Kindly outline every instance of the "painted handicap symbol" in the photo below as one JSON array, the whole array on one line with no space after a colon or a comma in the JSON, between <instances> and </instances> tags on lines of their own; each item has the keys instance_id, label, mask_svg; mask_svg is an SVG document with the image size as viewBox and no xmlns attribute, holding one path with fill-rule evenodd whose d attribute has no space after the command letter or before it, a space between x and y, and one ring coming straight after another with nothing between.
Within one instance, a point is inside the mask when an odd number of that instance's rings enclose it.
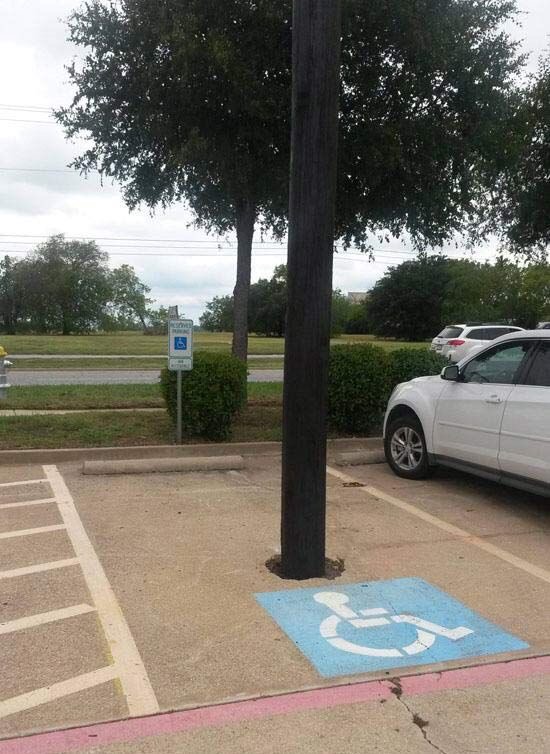
<instances>
[{"instance_id":1,"label":"painted handicap symbol","mask_svg":"<svg viewBox=\"0 0 550 754\"><path fill-rule=\"evenodd\" d=\"M348 606L349 598L346 594L332 591L330 592L319 592L313 595L315 602L324 605L332 611L331 615L322 620L319 629L321 636L334 648L349 653L374 657L400 657L420 654L430 648L439 636L455 641L475 632L471 629L463 626L450 629L410 614L389 615L385 608L372 608L360 610L359 615ZM338 635L338 626L345 620L356 629L365 629L393 624L410 624L416 628L417 639L404 647L377 648L349 641Z\"/></svg>"},{"instance_id":2,"label":"painted handicap symbol","mask_svg":"<svg viewBox=\"0 0 550 754\"><path fill-rule=\"evenodd\" d=\"M175 337L174 348L174 350L187 350L187 337L181 336L177 336L179 337Z\"/></svg>"},{"instance_id":3,"label":"painted handicap symbol","mask_svg":"<svg viewBox=\"0 0 550 754\"><path fill-rule=\"evenodd\" d=\"M326 678L439 663L526 649L529 645L520 638L508 633L434 585L415 577L343 584L336 587L287 589L257 594L256 599L319 673Z\"/></svg>"}]
</instances>

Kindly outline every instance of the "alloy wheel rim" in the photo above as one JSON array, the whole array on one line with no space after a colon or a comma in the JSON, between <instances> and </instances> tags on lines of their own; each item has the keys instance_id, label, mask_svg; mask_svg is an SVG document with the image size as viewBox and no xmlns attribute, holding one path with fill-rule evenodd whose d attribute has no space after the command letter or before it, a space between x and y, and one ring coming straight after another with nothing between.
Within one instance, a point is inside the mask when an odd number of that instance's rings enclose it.
<instances>
[{"instance_id":1,"label":"alloy wheel rim","mask_svg":"<svg viewBox=\"0 0 550 754\"><path fill-rule=\"evenodd\" d=\"M391 440L390 449L392 458L396 466L402 470L407 471L411 471L417 468L422 462L424 451L420 435L411 427L405 426L396 430L393 435Z\"/></svg>"}]
</instances>

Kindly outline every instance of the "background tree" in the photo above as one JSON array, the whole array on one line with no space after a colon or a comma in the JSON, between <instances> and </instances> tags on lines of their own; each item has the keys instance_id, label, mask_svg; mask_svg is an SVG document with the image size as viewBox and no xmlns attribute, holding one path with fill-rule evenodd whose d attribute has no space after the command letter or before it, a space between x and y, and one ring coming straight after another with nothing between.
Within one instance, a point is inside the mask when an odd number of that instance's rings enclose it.
<instances>
[{"instance_id":1,"label":"background tree","mask_svg":"<svg viewBox=\"0 0 550 754\"><path fill-rule=\"evenodd\" d=\"M250 295L249 327L250 331L263 335L280 337L284 336L285 331L287 300L287 274L286 265L279 265L275 269L270 280L264 279L259 280L251 286Z\"/></svg>"},{"instance_id":2,"label":"background tree","mask_svg":"<svg viewBox=\"0 0 550 754\"><path fill-rule=\"evenodd\" d=\"M401 340L420 341L434 336L440 329L445 290L449 277L449 266L447 258L440 256L423 256L418 260L408 261L396 267L390 268L371 290L366 304L367 316L371 332L375 335L383 337L393 337Z\"/></svg>"},{"instance_id":3,"label":"background tree","mask_svg":"<svg viewBox=\"0 0 550 754\"><path fill-rule=\"evenodd\" d=\"M37 247L25 262L25 301L29 311L31 326L38 331L60 331L65 335L74 332L87 332L99 327L109 296L109 271L107 265L108 255L100 250L94 242L68 241L61 235L56 235Z\"/></svg>"},{"instance_id":4,"label":"background tree","mask_svg":"<svg viewBox=\"0 0 550 754\"><path fill-rule=\"evenodd\" d=\"M86 135L92 144L73 164L83 171L94 169L121 182L126 201L132 208L142 201L152 208L185 199L200 225L219 234L235 229L238 237L237 281L234 293L234 353L246 358L247 295L250 281L250 257L255 221L277 234L283 233L287 202L289 133L291 0L247 0L89 0L70 20L70 41L86 49L86 57L68 69L77 93L71 106L56 113L68 136ZM343 3L341 111L336 235L347 245L368 246L372 232L383 238L407 232L415 245L440 244L462 231L480 237L495 228L497 196L514 151L509 148L517 95L513 81L521 66L516 46L502 29L516 15L516 0L386 0L382 3L348 0Z\"/></svg>"},{"instance_id":5,"label":"background tree","mask_svg":"<svg viewBox=\"0 0 550 754\"><path fill-rule=\"evenodd\" d=\"M492 264L488 262L482 264L471 260L451 260L444 257L430 257L391 268L372 290L367 301L363 306L369 329L374 335L410 340L421 340L434 337L443 326L455 323L480 322L508 323L531 328L550 315L550 265L543 263L520 265L511 260L500 257Z\"/></svg>"},{"instance_id":6,"label":"background tree","mask_svg":"<svg viewBox=\"0 0 550 754\"><path fill-rule=\"evenodd\" d=\"M538 74L531 80L531 84L526 90L515 120L515 133L519 135L517 166L508 175L506 198L504 213L504 224L507 230L507 242L513 250L534 255L538 252L545 252L550 242L550 53L539 62Z\"/></svg>"},{"instance_id":7,"label":"background tree","mask_svg":"<svg viewBox=\"0 0 550 754\"><path fill-rule=\"evenodd\" d=\"M251 285L249 300L249 331L260 335L276 337L283 337L285 333L287 298L287 276L286 265L280 265L275 268L271 279L260 279ZM233 311L233 300L231 296L216 297L207 304L204 312L200 318L200 324L203 329L211 331L224 332L231 330ZM338 335L346 330L348 320L351 315L353 308L345 295L339 290L334 290L332 300L332 335Z\"/></svg>"},{"instance_id":8,"label":"background tree","mask_svg":"<svg viewBox=\"0 0 550 754\"><path fill-rule=\"evenodd\" d=\"M353 309L353 304L349 301L347 297L340 289L335 289L332 294L331 317L331 336L338 336L347 331L347 327L352 315Z\"/></svg>"},{"instance_id":9,"label":"background tree","mask_svg":"<svg viewBox=\"0 0 550 754\"><path fill-rule=\"evenodd\" d=\"M152 4L149 0L89 0L69 21L71 42L86 48L86 59L69 67L69 76L77 91L73 104L56 115L70 137L84 132L93 143L73 164L84 172L94 169L121 182L125 199L131 208L142 202L152 208L184 199L194 213L196 224L220 234L235 230L237 235L237 278L234 293L234 324L233 353L245 361L247 356L247 311L254 223L277 234L283 230L281 220L286 213L289 149L290 31L287 2L235 0L161 0Z\"/></svg>"},{"instance_id":10,"label":"background tree","mask_svg":"<svg viewBox=\"0 0 550 754\"><path fill-rule=\"evenodd\" d=\"M133 267L125 264L111 271L109 276L110 296L109 314L117 321L126 321L130 323L139 321L144 330L148 327L146 322L148 307L153 303L151 298L146 298L151 289L138 278Z\"/></svg>"},{"instance_id":11,"label":"background tree","mask_svg":"<svg viewBox=\"0 0 550 754\"><path fill-rule=\"evenodd\" d=\"M367 313L367 301L360 303L352 303L349 312L349 317L346 323L345 330L346 334L369 334L369 325Z\"/></svg>"},{"instance_id":12,"label":"background tree","mask_svg":"<svg viewBox=\"0 0 550 754\"><path fill-rule=\"evenodd\" d=\"M216 297L206 304L205 310L199 320L201 328L208 331L217 332L230 332L233 328L233 297L228 295Z\"/></svg>"},{"instance_id":13,"label":"background tree","mask_svg":"<svg viewBox=\"0 0 550 754\"><path fill-rule=\"evenodd\" d=\"M0 315L2 319L3 328L7 334L15 334L19 323L24 314L24 282L22 278L22 265L6 255L0 262Z\"/></svg>"}]
</instances>

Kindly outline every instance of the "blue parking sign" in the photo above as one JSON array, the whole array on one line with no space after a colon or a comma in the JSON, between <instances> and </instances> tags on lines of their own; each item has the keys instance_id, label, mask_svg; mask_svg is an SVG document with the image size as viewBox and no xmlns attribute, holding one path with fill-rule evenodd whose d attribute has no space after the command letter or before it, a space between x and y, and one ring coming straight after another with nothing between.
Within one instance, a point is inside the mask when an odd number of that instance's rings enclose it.
<instances>
[{"instance_id":1,"label":"blue parking sign","mask_svg":"<svg viewBox=\"0 0 550 754\"><path fill-rule=\"evenodd\" d=\"M174 338L174 350L180 351L184 351L187 350L187 337L183 336L178 336Z\"/></svg>"},{"instance_id":2,"label":"blue parking sign","mask_svg":"<svg viewBox=\"0 0 550 754\"><path fill-rule=\"evenodd\" d=\"M436 587L419 578L404 578L389 581L369 582L326 588L296 589L255 594L257 600L323 677L329 677L377 671L384 669L427 664L525 649L529 646L526 642L506 632Z\"/></svg>"}]
</instances>

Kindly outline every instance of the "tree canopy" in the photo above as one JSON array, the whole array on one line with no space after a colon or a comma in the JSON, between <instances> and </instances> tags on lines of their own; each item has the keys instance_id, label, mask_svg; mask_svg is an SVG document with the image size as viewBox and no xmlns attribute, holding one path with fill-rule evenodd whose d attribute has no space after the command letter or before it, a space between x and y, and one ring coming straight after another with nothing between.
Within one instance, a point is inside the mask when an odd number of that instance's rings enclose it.
<instances>
[{"instance_id":1,"label":"tree canopy","mask_svg":"<svg viewBox=\"0 0 550 754\"><path fill-rule=\"evenodd\" d=\"M248 325L250 332L266 336L283 337L285 333L287 296L287 274L286 265L280 265L275 267L272 277L268 279L260 279L250 286L249 317ZM205 310L200 318L200 324L203 329L216 332L231 331L233 323L233 301L231 296L216 297L206 304ZM334 290L332 300L332 312L331 329L333 335L342 334L346 329L350 318L354 310L352 305L340 290Z\"/></svg>"},{"instance_id":2,"label":"tree canopy","mask_svg":"<svg viewBox=\"0 0 550 754\"><path fill-rule=\"evenodd\" d=\"M56 113L68 136L87 136L91 144L73 163L81 171L94 169L119 181L130 208L142 202L153 209L183 199L193 211L197 223L218 234L236 229L238 241L237 282L234 293L234 352L245 359L250 260L255 223L279 235L283 232L288 203L291 60L291 0L156 0L89 0L69 19L70 39L86 53L68 68L76 92L72 105ZM522 65L516 48L503 26L516 17L516 0L386 0L374 4L365 0L344 0L343 11L339 163L337 205L337 235L344 243L367 247L371 232L383 237L408 233L417 246L442 243L456 233L470 231L479 236L493 229L495 198L513 151L508 146L516 102L515 77Z\"/></svg>"},{"instance_id":3,"label":"tree canopy","mask_svg":"<svg viewBox=\"0 0 550 754\"><path fill-rule=\"evenodd\" d=\"M514 250L534 256L539 252L545 252L550 243L550 53L545 58L541 59L537 75L531 80L530 86L526 89L516 118L517 150L517 162L514 169L508 177L504 215L504 221L509 245Z\"/></svg>"},{"instance_id":4,"label":"tree canopy","mask_svg":"<svg viewBox=\"0 0 550 754\"><path fill-rule=\"evenodd\" d=\"M374 335L414 341L433 337L444 325L465 322L502 322L530 328L550 316L550 264L534 263L522 266L503 258L498 258L494 264L432 256L410 261L390 269L374 286L364 307L368 330Z\"/></svg>"},{"instance_id":5,"label":"tree canopy","mask_svg":"<svg viewBox=\"0 0 550 754\"><path fill-rule=\"evenodd\" d=\"M133 268L126 264L111 270L107 264L108 255L93 242L66 240L61 234L52 237L18 262L6 255L0 262L0 316L4 331L14 333L21 330L69 334L109 329L134 329L140 326L146 328L152 320L148 287L139 280Z\"/></svg>"}]
</instances>

